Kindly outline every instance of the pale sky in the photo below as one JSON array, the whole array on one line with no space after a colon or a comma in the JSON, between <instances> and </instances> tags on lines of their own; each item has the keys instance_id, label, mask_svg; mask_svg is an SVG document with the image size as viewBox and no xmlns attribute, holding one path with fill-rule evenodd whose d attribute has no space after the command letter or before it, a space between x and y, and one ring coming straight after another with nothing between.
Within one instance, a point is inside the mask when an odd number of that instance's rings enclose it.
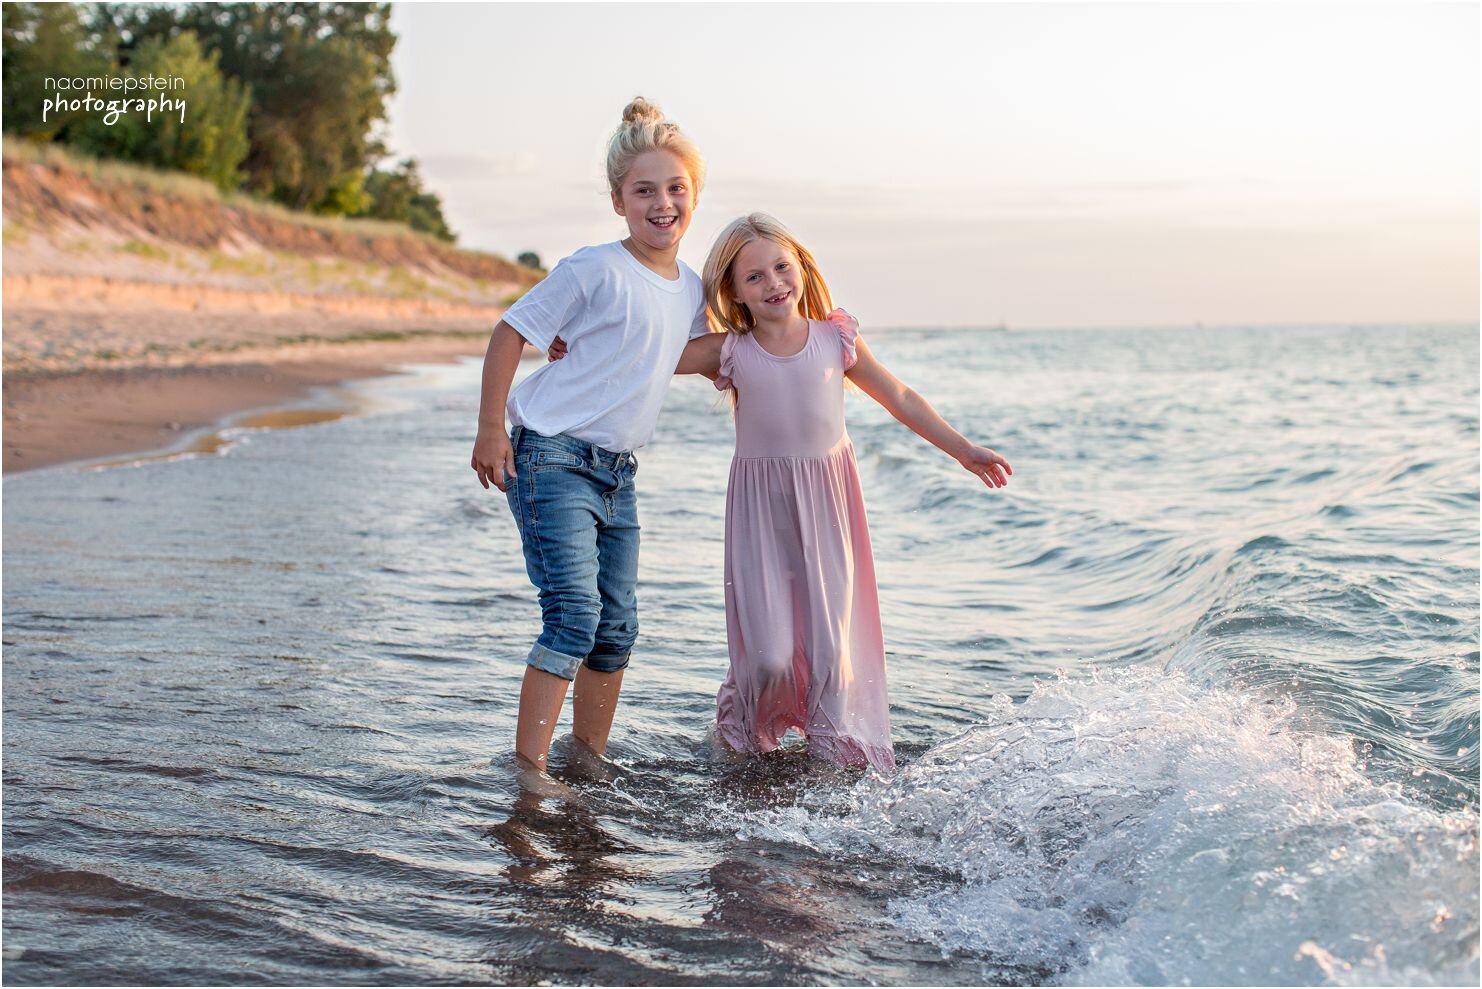
<instances>
[{"instance_id":1,"label":"pale sky","mask_svg":"<svg viewBox=\"0 0 1482 989\"><path fill-rule=\"evenodd\" d=\"M653 100L701 146L710 173L680 256L698 271L715 235L735 215L764 209L791 227L816 255L838 302L873 326L1105 326L1478 320L1480 143L1479 7L1474 3L1314 4L411 4L395 5L397 83L388 137L396 155L415 155L463 245L508 255L534 249L548 265L583 245L620 239L627 231L608 203L601 171L605 142L634 94Z\"/></svg>"}]
</instances>

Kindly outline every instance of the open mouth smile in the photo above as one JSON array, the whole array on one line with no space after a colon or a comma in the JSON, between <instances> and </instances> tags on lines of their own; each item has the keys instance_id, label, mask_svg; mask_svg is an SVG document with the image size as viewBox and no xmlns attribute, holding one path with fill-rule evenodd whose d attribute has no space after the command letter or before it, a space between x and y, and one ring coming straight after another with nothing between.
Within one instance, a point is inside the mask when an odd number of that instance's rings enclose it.
<instances>
[{"instance_id":1,"label":"open mouth smile","mask_svg":"<svg viewBox=\"0 0 1482 989\"><path fill-rule=\"evenodd\" d=\"M661 229L667 229L673 226L678 220L678 216L666 216L650 218L649 222Z\"/></svg>"},{"instance_id":2,"label":"open mouth smile","mask_svg":"<svg viewBox=\"0 0 1482 989\"><path fill-rule=\"evenodd\" d=\"M766 298L764 302L769 305L778 305L788 301L791 297L791 291L789 290L774 296Z\"/></svg>"}]
</instances>

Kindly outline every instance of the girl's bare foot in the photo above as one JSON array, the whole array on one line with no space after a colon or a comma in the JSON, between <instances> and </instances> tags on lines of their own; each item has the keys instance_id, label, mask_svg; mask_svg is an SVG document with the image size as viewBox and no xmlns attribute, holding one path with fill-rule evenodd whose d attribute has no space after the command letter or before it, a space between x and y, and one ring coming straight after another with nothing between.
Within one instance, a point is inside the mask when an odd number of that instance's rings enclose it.
<instances>
[{"instance_id":1,"label":"girl's bare foot","mask_svg":"<svg viewBox=\"0 0 1482 989\"><path fill-rule=\"evenodd\" d=\"M618 777L618 772L612 763L574 735L569 738L566 748L566 772L580 781L607 781Z\"/></svg>"},{"instance_id":2,"label":"girl's bare foot","mask_svg":"<svg viewBox=\"0 0 1482 989\"><path fill-rule=\"evenodd\" d=\"M743 763L750 760L748 755L733 748L721 735L716 724L712 723L707 730L706 739L710 749L712 758L722 762L737 763Z\"/></svg>"},{"instance_id":3,"label":"girl's bare foot","mask_svg":"<svg viewBox=\"0 0 1482 989\"><path fill-rule=\"evenodd\" d=\"M515 755L512 759L512 767L520 793L518 799L556 799L580 804L580 798L572 788L550 776L547 772L534 765L522 757Z\"/></svg>"}]
</instances>

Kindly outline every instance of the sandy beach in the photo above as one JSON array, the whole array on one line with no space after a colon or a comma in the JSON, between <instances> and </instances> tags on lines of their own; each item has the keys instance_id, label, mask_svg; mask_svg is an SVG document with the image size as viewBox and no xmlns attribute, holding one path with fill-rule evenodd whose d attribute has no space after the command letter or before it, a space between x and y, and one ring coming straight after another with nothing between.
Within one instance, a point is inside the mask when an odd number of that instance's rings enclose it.
<instances>
[{"instance_id":1,"label":"sandy beach","mask_svg":"<svg viewBox=\"0 0 1482 989\"><path fill-rule=\"evenodd\" d=\"M193 433L246 411L301 401L315 389L346 381L394 373L401 365L445 361L482 354L485 341L470 335L394 341L304 344L266 349L251 360L174 366L7 375L4 390L3 471L9 473L66 463L175 448Z\"/></svg>"},{"instance_id":2,"label":"sandy beach","mask_svg":"<svg viewBox=\"0 0 1482 989\"><path fill-rule=\"evenodd\" d=\"M56 154L40 157L7 143L4 163L3 392L3 470L7 473L71 462L174 449L235 414L300 403L316 388L394 372L403 365L445 361L483 354L489 332L508 304L541 276L497 256L464 250L385 224L327 221L221 197L177 179L117 166L96 167Z\"/></svg>"}]
</instances>

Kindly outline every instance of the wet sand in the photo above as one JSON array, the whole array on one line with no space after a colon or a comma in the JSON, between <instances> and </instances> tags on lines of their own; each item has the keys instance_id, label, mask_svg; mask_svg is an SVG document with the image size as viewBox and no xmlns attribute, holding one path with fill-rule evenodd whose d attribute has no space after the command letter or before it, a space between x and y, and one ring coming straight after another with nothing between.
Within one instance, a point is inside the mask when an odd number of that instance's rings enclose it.
<instances>
[{"instance_id":1,"label":"wet sand","mask_svg":"<svg viewBox=\"0 0 1482 989\"><path fill-rule=\"evenodd\" d=\"M59 464L177 448L191 433L214 426L235 414L301 401L317 387L394 373L400 365L448 361L483 354L487 340L464 335L410 340L297 345L253 351L251 361L105 371L5 375L3 394L3 469L5 474ZM302 416L278 417L255 423L263 426L303 424ZM348 409L323 409L308 412L330 418Z\"/></svg>"}]
</instances>

